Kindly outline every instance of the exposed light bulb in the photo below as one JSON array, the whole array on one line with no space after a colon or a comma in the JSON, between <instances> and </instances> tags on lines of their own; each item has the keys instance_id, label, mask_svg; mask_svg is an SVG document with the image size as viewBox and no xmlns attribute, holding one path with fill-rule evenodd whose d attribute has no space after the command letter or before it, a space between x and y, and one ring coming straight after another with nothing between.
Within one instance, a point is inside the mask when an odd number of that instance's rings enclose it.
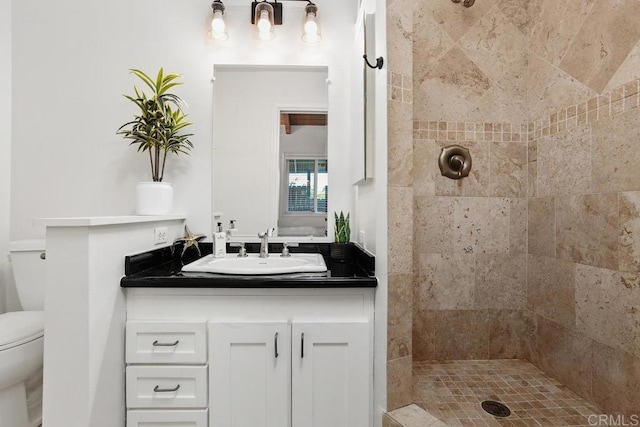
<instances>
[{"instance_id":1,"label":"exposed light bulb","mask_svg":"<svg viewBox=\"0 0 640 427\"><path fill-rule=\"evenodd\" d=\"M224 18L224 12L225 8L220 0L215 0L212 4L213 13L213 17L211 23L211 30L210 34L212 38L216 40L223 41L228 39L228 34L226 28L226 24Z\"/></svg>"},{"instance_id":2,"label":"exposed light bulb","mask_svg":"<svg viewBox=\"0 0 640 427\"><path fill-rule=\"evenodd\" d=\"M224 20L223 15L221 11L214 11L214 17L211 23L211 35L214 39L223 41L228 39L228 35L226 31L226 24Z\"/></svg>"},{"instance_id":3,"label":"exposed light bulb","mask_svg":"<svg viewBox=\"0 0 640 427\"><path fill-rule=\"evenodd\" d=\"M269 19L269 14L267 10L262 10L257 24L259 38L263 40L268 40L272 38L271 33L271 23Z\"/></svg>"},{"instance_id":4,"label":"exposed light bulb","mask_svg":"<svg viewBox=\"0 0 640 427\"><path fill-rule=\"evenodd\" d=\"M226 25L224 21L222 12L218 10L214 12L214 16L212 22L211 21L211 26L213 33L221 33L225 31Z\"/></svg>"},{"instance_id":5,"label":"exposed light bulb","mask_svg":"<svg viewBox=\"0 0 640 427\"><path fill-rule=\"evenodd\" d=\"M304 20L302 40L307 43L318 43L322 38L319 32L319 29L317 21L317 7L314 3L309 3L305 9L305 16Z\"/></svg>"}]
</instances>

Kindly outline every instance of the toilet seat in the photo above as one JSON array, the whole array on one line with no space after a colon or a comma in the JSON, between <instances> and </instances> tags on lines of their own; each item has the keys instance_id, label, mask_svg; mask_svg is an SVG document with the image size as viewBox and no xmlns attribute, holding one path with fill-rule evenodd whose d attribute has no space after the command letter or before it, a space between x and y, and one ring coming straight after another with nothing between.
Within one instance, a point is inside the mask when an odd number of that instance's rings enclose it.
<instances>
[{"instance_id":1,"label":"toilet seat","mask_svg":"<svg viewBox=\"0 0 640 427\"><path fill-rule=\"evenodd\" d=\"M42 337L44 333L44 311L20 311L0 314L0 351L6 350L26 343Z\"/></svg>"}]
</instances>

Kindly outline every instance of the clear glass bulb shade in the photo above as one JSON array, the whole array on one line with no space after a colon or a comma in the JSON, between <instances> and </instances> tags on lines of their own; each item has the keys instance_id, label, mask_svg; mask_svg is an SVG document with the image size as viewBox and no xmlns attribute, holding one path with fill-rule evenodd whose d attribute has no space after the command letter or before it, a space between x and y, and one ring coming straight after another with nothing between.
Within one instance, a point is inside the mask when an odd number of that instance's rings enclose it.
<instances>
[{"instance_id":1,"label":"clear glass bulb shade","mask_svg":"<svg viewBox=\"0 0 640 427\"><path fill-rule=\"evenodd\" d=\"M226 30L226 24L224 20L223 15L221 11L216 11L212 20L211 25L211 36L213 39L223 41L228 39L228 34Z\"/></svg>"},{"instance_id":2,"label":"clear glass bulb shade","mask_svg":"<svg viewBox=\"0 0 640 427\"><path fill-rule=\"evenodd\" d=\"M320 35L315 13L308 13L305 18L303 30L302 40L307 43L318 43L322 39L321 35Z\"/></svg>"},{"instance_id":3,"label":"clear glass bulb shade","mask_svg":"<svg viewBox=\"0 0 640 427\"><path fill-rule=\"evenodd\" d=\"M256 24L258 33L258 38L261 40L272 40L274 37L273 24L272 24L269 12L266 10L262 10L260 13L259 18Z\"/></svg>"}]
</instances>

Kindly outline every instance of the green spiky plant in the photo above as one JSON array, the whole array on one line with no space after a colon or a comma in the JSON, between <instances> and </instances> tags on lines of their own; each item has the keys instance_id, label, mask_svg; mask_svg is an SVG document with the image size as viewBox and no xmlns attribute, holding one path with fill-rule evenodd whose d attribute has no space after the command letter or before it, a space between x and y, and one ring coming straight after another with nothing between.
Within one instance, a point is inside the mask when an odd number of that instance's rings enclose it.
<instances>
[{"instance_id":1,"label":"green spiky plant","mask_svg":"<svg viewBox=\"0 0 640 427\"><path fill-rule=\"evenodd\" d=\"M348 212L345 218L343 211L341 211L339 216L336 212L334 212L335 222L334 237L335 243L348 243L350 240L350 236L351 232L350 227L350 215Z\"/></svg>"},{"instance_id":2,"label":"green spiky plant","mask_svg":"<svg viewBox=\"0 0 640 427\"><path fill-rule=\"evenodd\" d=\"M163 181L166 159L169 152L178 155L182 153L187 154L194 147L189 138L194 134L180 133L191 123L186 120L187 114L183 112L184 101L177 95L168 92L171 88L183 84L176 80L181 78L181 74L171 73L165 74L163 68L159 69L155 80L141 70L135 69L129 70L151 89L150 95L134 86L134 96L123 95L138 107L139 111L132 121L127 122L118 129L117 134L130 141L130 145L138 145L138 152L148 152L153 182L159 182Z\"/></svg>"}]
</instances>

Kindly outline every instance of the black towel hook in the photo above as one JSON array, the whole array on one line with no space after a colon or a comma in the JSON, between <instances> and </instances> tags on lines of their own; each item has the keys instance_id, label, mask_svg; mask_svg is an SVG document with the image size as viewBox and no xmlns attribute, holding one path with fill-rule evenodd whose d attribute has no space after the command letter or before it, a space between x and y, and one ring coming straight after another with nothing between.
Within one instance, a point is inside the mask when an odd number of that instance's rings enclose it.
<instances>
[{"instance_id":1,"label":"black towel hook","mask_svg":"<svg viewBox=\"0 0 640 427\"><path fill-rule=\"evenodd\" d=\"M363 57L368 67L372 68L373 69L382 69L383 65L384 62L383 57L380 57L376 58L376 64L374 65L370 64L367 58L367 57L366 53Z\"/></svg>"}]
</instances>

